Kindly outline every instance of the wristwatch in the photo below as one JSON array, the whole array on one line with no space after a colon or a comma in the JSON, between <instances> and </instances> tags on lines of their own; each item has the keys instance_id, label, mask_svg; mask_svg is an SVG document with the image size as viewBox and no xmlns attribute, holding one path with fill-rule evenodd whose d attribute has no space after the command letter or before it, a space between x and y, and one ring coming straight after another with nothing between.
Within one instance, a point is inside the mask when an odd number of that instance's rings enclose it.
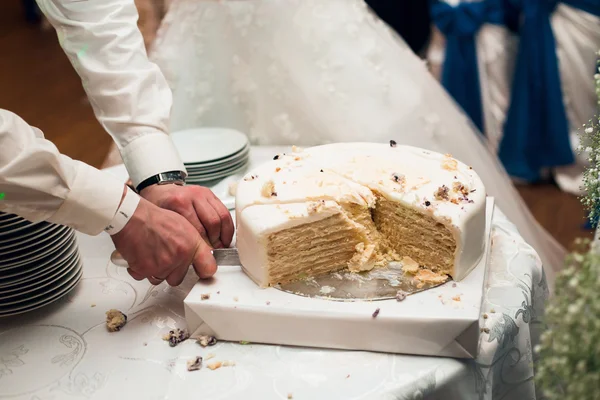
<instances>
[{"instance_id":1,"label":"wristwatch","mask_svg":"<svg viewBox=\"0 0 600 400\"><path fill-rule=\"evenodd\" d=\"M139 194L143 189L155 184L161 185L168 184L174 184L182 186L185 184L185 173L182 171L170 171L168 172L160 173L156 175L150 177L143 181L137 186L136 190Z\"/></svg>"}]
</instances>

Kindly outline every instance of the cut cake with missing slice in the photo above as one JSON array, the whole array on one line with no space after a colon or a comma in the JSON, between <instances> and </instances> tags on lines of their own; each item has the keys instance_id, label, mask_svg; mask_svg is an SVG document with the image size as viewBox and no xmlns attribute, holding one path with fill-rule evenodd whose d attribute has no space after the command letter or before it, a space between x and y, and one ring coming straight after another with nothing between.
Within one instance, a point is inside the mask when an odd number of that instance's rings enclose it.
<instances>
[{"instance_id":1,"label":"cut cake with missing slice","mask_svg":"<svg viewBox=\"0 0 600 400\"><path fill-rule=\"evenodd\" d=\"M265 287L343 269L359 272L386 265L390 261L402 262L406 271L424 280L439 280L449 275L456 280L464 278L478 262L484 250L485 212L485 189L480 179L472 169L449 156L413 147L367 143L342 143L315 147L304 150L294 148L291 153L276 155L274 159L246 175L236 189L237 245L243 269L258 285Z\"/></svg>"}]
</instances>

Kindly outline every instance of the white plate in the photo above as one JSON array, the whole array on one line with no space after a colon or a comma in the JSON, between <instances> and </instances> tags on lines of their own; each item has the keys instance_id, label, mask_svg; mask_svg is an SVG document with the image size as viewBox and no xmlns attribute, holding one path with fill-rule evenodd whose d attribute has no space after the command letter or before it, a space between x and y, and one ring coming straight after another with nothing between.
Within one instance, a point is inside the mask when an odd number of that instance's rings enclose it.
<instances>
[{"instance_id":1,"label":"white plate","mask_svg":"<svg viewBox=\"0 0 600 400\"><path fill-rule=\"evenodd\" d=\"M16 278L16 282L12 282L0 285L0 296L4 294L28 288L28 287L43 283L50 279L64 269L80 256L78 252L74 252L68 257L61 258L60 261L49 264L48 267L39 270L26 272L23 275Z\"/></svg>"},{"instance_id":2,"label":"white plate","mask_svg":"<svg viewBox=\"0 0 600 400\"><path fill-rule=\"evenodd\" d=\"M249 163L249 159L245 159L230 165L210 171L205 172L201 173L190 173L188 176L189 179L196 179L200 178L209 177L213 175L219 175L223 173L238 169L243 165Z\"/></svg>"},{"instance_id":3,"label":"white plate","mask_svg":"<svg viewBox=\"0 0 600 400\"><path fill-rule=\"evenodd\" d=\"M68 260L63 264L58 266L58 268L52 271L49 275L44 277L36 276L33 281L29 280L23 285L9 289L4 288L0 289L0 305L9 304L8 302L12 298L31 293L56 284L57 281L68 274L77 264L81 262L79 254L75 254L73 258Z\"/></svg>"},{"instance_id":4,"label":"white plate","mask_svg":"<svg viewBox=\"0 0 600 400\"><path fill-rule=\"evenodd\" d=\"M22 240L14 239L9 244L5 245L0 242L0 260L4 260L19 253L27 250L40 245L60 235L64 235L70 228L65 226L55 225L51 225L43 228L39 231L29 235Z\"/></svg>"},{"instance_id":5,"label":"white plate","mask_svg":"<svg viewBox=\"0 0 600 400\"><path fill-rule=\"evenodd\" d=\"M49 296L39 299L34 299L35 301L17 306L12 308L6 307L7 308L0 307L0 317L6 317L31 311L49 304L59 299L75 287L81 278L83 272L81 263L75 268L78 272L76 276L61 286L56 288L54 292Z\"/></svg>"},{"instance_id":6,"label":"white plate","mask_svg":"<svg viewBox=\"0 0 600 400\"><path fill-rule=\"evenodd\" d=\"M21 252L19 248L11 250L0 257L0 270L16 267L35 259L37 257L48 253L59 247L66 245L65 239L75 233L70 229L66 229L55 234L55 235L48 237L44 237L39 241L34 243L34 246L24 248Z\"/></svg>"},{"instance_id":7,"label":"white plate","mask_svg":"<svg viewBox=\"0 0 600 400\"><path fill-rule=\"evenodd\" d=\"M61 247L68 246L68 242L75 241L75 231L69 230L64 233L64 237L59 236L53 240L36 249L28 254L23 255L6 260L2 259L0 262L0 271L10 270L24 265L39 259Z\"/></svg>"},{"instance_id":8,"label":"white plate","mask_svg":"<svg viewBox=\"0 0 600 400\"><path fill-rule=\"evenodd\" d=\"M227 157L222 158L218 160L208 162L200 163L185 163L186 169L196 170L201 169L208 169L220 166L221 165L229 163L233 163L242 159L250 157L250 145L248 145L239 151Z\"/></svg>"},{"instance_id":9,"label":"white plate","mask_svg":"<svg viewBox=\"0 0 600 400\"><path fill-rule=\"evenodd\" d=\"M14 232L16 232L25 228L32 226L31 222L20 219L10 221L9 223L0 226L0 240L10 235Z\"/></svg>"},{"instance_id":10,"label":"white plate","mask_svg":"<svg viewBox=\"0 0 600 400\"><path fill-rule=\"evenodd\" d=\"M36 234L41 231L42 231L52 225L44 222L39 224L30 224L23 226L19 226L19 228L11 231L4 234L0 234L0 243L4 246L8 246L17 242L18 242L24 238L29 238L32 234Z\"/></svg>"},{"instance_id":11,"label":"white plate","mask_svg":"<svg viewBox=\"0 0 600 400\"><path fill-rule=\"evenodd\" d=\"M209 169L197 170L187 169L188 177L199 176L210 174L218 173L223 171L237 166L243 163L249 162L249 157L244 157L233 162L216 166Z\"/></svg>"},{"instance_id":12,"label":"white plate","mask_svg":"<svg viewBox=\"0 0 600 400\"><path fill-rule=\"evenodd\" d=\"M66 227L59 225L50 224L38 227L34 227L37 229L24 230L13 236L4 240L0 240L0 254L5 251L10 249L16 246L20 246L38 238L43 235L50 234L59 230Z\"/></svg>"},{"instance_id":13,"label":"white plate","mask_svg":"<svg viewBox=\"0 0 600 400\"><path fill-rule=\"evenodd\" d=\"M64 263L66 259L70 258L77 252L78 248L76 242L74 242L67 246L58 249L52 253L38 260L34 260L30 265L27 265L4 272L0 270L0 289L27 281L30 277L45 274L47 269L53 269L52 266Z\"/></svg>"},{"instance_id":14,"label":"white plate","mask_svg":"<svg viewBox=\"0 0 600 400\"><path fill-rule=\"evenodd\" d=\"M232 175L234 175L245 170L249 166L250 162L247 162L235 169L221 173L208 176L204 176L201 178L194 178L185 181L190 184L195 184L214 181L218 179L222 179Z\"/></svg>"},{"instance_id":15,"label":"white plate","mask_svg":"<svg viewBox=\"0 0 600 400\"><path fill-rule=\"evenodd\" d=\"M242 159L250 158L250 146L248 145L240 151L227 157L220 159L216 161L201 163L189 163L185 164L186 170L193 171L201 170L210 169L226 164L234 163Z\"/></svg>"},{"instance_id":16,"label":"white plate","mask_svg":"<svg viewBox=\"0 0 600 400\"><path fill-rule=\"evenodd\" d=\"M49 223L45 222L32 223L28 221L23 221L9 227L6 229L0 227L0 241L4 241L13 239L19 235L34 231L40 229L45 226Z\"/></svg>"},{"instance_id":17,"label":"white plate","mask_svg":"<svg viewBox=\"0 0 600 400\"><path fill-rule=\"evenodd\" d=\"M0 226L2 226L7 223L15 220L22 219L21 217L11 214L1 214L0 217Z\"/></svg>"},{"instance_id":18,"label":"white plate","mask_svg":"<svg viewBox=\"0 0 600 400\"><path fill-rule=\"evenodd\" d=\"M61 287L78 274L81 263L73 263L70 269L64 272L67 272L62 275L61 279L57 280L54 285L46 286L28 293L12 297L6 301L0 299L0 313L4 309L14 307L24 303L28 303L32 301L37 301L44 297L50 296L56 289Z\"/></svg>"},{"instance_id":19,"label":"white plate","mask_svg":"<svg viewBox=\"0 0 600 400\"><path fill-rule=\"evenodd\" d=\"M185 130L171 133L171 137L184 163L200 163L214 161L227 157L243 149L248 143L247 137L242 133L231 129L219 128L199 128Z\"/></svg>"}]
</instances>

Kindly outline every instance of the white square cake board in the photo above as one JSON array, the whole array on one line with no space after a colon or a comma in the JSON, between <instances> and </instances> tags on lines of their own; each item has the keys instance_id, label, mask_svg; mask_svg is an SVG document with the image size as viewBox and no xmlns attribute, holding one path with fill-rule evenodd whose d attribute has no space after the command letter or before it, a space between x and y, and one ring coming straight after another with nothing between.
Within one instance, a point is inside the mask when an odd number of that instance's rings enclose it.
<instances>
[{"instance_id":1,"label":"white square cake board","mask_svg":"<svg viewBox=\"0 0 600 400\"><path fill-rule=\"evenodd\" d=\"M494 205L493 198L488 198L486 206L486 243L485 252L478 264L466 278L459 282L451 281L441 286L409 296L401 303L395 300L365 301L334 301L325 299L304 297L271 288L261 289L238 267L221 267L215 278L209 281L199 281L185 299L185 315L192 337L203 334L216 336L219 340L340 349L465 358L476 358L482 319L481 307L491 249L491 230ZM210 299L202 300L202 294L210 294ZM380 312L374 319L373 314L378 307Z\"/></svg>"}]
</instances>

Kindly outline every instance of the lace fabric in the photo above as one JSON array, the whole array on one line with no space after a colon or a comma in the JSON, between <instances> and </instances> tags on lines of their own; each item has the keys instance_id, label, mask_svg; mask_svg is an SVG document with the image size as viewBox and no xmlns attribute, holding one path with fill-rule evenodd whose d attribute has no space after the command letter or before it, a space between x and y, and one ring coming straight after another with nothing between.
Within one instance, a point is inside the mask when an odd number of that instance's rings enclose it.
<instances>
[{"instance_id":1,"label":"lace fabric","mask_svg":"<svg viewBox=\"0 0 600 400\"><path fill-rule=\"evenodd\" d=\"M173 131L201 126L231 127L246 133L254 144L307 146L342 141L397 142L451 154L474 168L486 184L489 195L494 196L500 208L517 226L524 237L540 254L546 265L557 271L561 266L564 250L533 218L495 155L489 151L480 134L427 69L426 64L415 55L402 40L369 10L363 0L239 0L225 1L175 0L164 20L151 53L153 59L165 73L174 93L171 127ZM550 280L553 274L547 269Z\"/></svg>"}]
</instances>

